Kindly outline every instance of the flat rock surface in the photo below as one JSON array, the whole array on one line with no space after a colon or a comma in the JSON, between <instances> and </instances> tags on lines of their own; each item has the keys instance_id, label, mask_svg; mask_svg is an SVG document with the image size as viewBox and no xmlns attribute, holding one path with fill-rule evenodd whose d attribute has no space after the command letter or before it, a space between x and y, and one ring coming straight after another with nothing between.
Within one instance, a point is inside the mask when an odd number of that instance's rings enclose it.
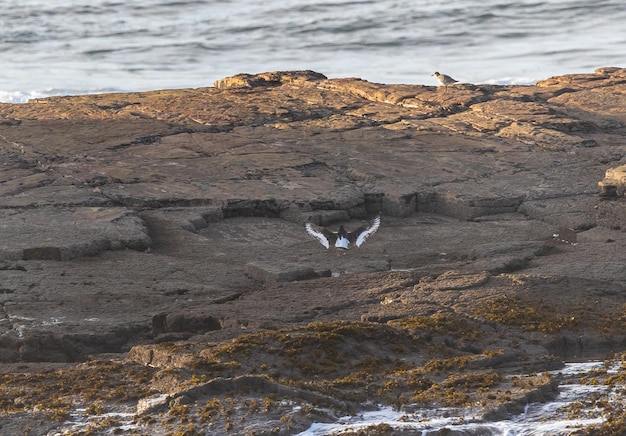
<instances>
[{"instance_id":1,"label":"flat rock surface","mask_svg":"<svg viewBox=\"0 0 626 436\"><path fill-rule=\"evenodd\" d=\"M591 74L554 77L532 86L454 85L446 91L430 86L376 84L357 79L329 79L308 70L228 77L207 88L35 99L26 104L0 104L0 361L6 363L79 362L104 353L126 353L133 347L131 363L185 367L188 355L177 351L168 356L160 344L181 340L191 344L220 343L258 332L305 328L312 323L355 322L387 327L412 317L452 316L489 331L475 343L451 346L455 355L499 348L509 353L511 366L549 354L569 355L623 350L626 340L624 319L626 243L623 199L601 200L597 183L608 168L626 163L626 69L602 68ZM307 220L336 230L340 223L354 230L380 212L382 226L361 248L327 250L303 230ZM272 376L269 384L242 378L242 385L284 393ZM178 384L174 384L154 385L159 396ZM314 401L299 390L284 395ZM215 376L247 377L243 371ZM278 415L275 426L286 428Z\"/></svg>"}]
</instances>

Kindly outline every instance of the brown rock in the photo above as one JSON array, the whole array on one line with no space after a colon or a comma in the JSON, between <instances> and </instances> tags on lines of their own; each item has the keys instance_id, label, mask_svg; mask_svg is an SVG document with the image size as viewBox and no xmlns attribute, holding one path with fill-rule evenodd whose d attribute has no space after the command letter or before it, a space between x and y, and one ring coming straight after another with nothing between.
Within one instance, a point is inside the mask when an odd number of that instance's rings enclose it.
<instances>
[{"instance_id":1,"label":"brown rock","mask_svg":"<svg viewBox=\"0 0 626 436\"><path fill-rule=\"evenodd\" d=\"M360 322L344 353L326 350L327 386L349 385L352 373L333 373L346 362L378 376L407 370L384 371L393 361L421 364L444 354L474 358L488 348L516 358L506 371L525 371L545 353L565 353L623 347L624 242L622 198L601 202L597 183L608 168L621 164L626 122L626 70L606 67L591 73L550 78L533 86L460 85L444 94L431 86L377 84L358 79L330 79L311 71L242 74L219 81L211 88L35 99L25 104L0 104L0 262L0 361L80 361L95 353L126 353L143 364L165 368L153 386L181 387L184 376L201 370L209 378L266 374L270 388L293 367L294 353L279 348L309 324L314 336L336 338L337 324ZM304 222L357 227L382 211L382 226L362 247L343 253L325 249L305 234ZM289 364L240 359L229 355L239 337L292 357ZM187 339L191 350L215 342L220 359L198 362L200 356L161 342ZM373 393L405 381L384 379L357 383L355 391ZM278 408L270 421L287 433L286 410ZM575 233L567 242L551 238L561 227ZM261 432L266 424L253 421L249 427ZM180 411L188 404L159 404ZM312 382L299 374L293 385ZM278 338L262 336L283 328ZM418 352L411 348L414 340L422 341ZM494 417L509 412L495 406ZM385 350L374 361L371 350ZM332 358L349 355L341 365ZM491 369L505 372L494 360Z\"/></svg>"},{"instance_id":2,"label":"brown rock","mask_svg":"<svg viewBox=\"0 0 626 436\"><path fill-rule=\"evenodd\" d=\"M297 264L289 264L277 265L264 262L251 262L246 264L244 270L247 276L255 280L260 281L266 284L271 284L312 279L324 276L330 276L330 271L323 273L319 273L310 267L303 267Z\"/></svg>"},{"instance_id":3,"label":"brown rock","mask_svg":"<svg viewBox=\"0 0 626 436\"><path fill-rule=\"evenodd\" d=\"M95 255L107 249L117 250L127 248L142 250L147 248L151 242L144 224L133 211L127 209L111 207L106 208L102 207L59 208L45 207L33 210L5 209L1 212L3 224L0 230L0 258L11 260L67 260L78 257Z\"/></svg>"},{"instance_id":4,"label":"brown rock","mask_svg":"<svg viewBox=\"0 0 626 436\"><path fill-rule=\"evenodd\" d=\"M308 70L304 71L292 71L265 73L255 75L247 74L238 74L234 76L218 80L214 84L215 88L221 89L236 88L253 88L259 86L279 86L284 83L290 83L301 84L310 81L318 81L326 79L325 75Z\"/></svg>"}]
</instances>

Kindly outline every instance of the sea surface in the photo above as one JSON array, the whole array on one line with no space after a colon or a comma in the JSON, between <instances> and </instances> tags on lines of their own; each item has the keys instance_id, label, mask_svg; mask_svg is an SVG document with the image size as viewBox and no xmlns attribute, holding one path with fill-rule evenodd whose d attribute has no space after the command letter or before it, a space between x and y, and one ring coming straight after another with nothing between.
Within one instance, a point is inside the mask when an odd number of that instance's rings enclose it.
<instances>
[{"instance_id":1,"label":"sea surface","mask_svg":"<svg viewBox=\"0 0 626 436\"><path fill-rule=\"evenodd\" d=\"M531 83L554 75L589 72L601 66L626 66L626 2L622 0L526 0L522 1L466 0L345 0L316 2L301 0L264 1L260 0L4 0L0 9L0 102L21 102L40 96L212 86L215 80L242 72L253 73L278 70L310 69L332 77L358 77L372 82L395 83L438 84L431 75L435 70L450 75L461 82L482 83Z\"/></svg>"}]
</instances>

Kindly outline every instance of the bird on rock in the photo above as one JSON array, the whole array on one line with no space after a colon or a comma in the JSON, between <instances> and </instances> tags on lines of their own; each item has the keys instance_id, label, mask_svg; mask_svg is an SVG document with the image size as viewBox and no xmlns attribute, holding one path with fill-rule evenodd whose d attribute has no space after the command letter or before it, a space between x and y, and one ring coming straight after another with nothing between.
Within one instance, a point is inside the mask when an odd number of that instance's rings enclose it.
<instances>
[{"instance_id":1,"label":"bird on rock","mask_svg":"<svg viewBox=\"0 0 626 436\"><path fill-rule=\"evenodd\" d=\"M458 81L447 75L441 74L439 72L435 72L431 75L435 77L436 77L439 82L445 87L444 93L448 91L447 90L448 85L451 85L458 82Z\"/></svg>"},{"instance_id":2,"label":"bird on rock","mask_svg":"<svg viewBox=\"0 0 626 436\"><path fill-rule=\"evenodd\" d=\"M344 250L348 250L351 243L359 247L364 243L366 239L377 231L380 225L380 215L378 215L366 226L364 225L351 232L346 231L342 224L336 233L327 229L319 227L309 222L305 226L306 230L310 235L318 240L327 250L332 245L337 248Z\"/></svg>"}]
</instances>

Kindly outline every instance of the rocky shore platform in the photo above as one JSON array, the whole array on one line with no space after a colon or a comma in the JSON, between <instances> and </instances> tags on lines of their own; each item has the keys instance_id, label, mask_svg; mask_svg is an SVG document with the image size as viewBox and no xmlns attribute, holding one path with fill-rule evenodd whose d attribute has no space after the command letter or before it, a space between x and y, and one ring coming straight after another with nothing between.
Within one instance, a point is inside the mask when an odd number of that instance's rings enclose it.
<instances>
[{"instance_id":1,"label":"rocky shore platform","mask_svg":"<svg viewBox=\"0 0 626 436\"><path fill-rule=\"evenodd\" d=\"M602 199L597 184L608 168L626 163L626 69L606 67L591 73L552 77L533 86L455 85L446 90L432 86L378 84L352 78L330 79L308 70L227 77L206 88L35 99L25 104L0 104L0 434L231 434L235 435L296 434L311 425L387 404L402 410L417 407L473 407L483 420L498 420L523 411L527 402L548 400L558 393L559 381L544 374L570 360L613 356L626 348L626 199ZM304 223L355 228L381 212L381 227L363 246L346 251L327 250L305 232ZM603 406L604 422L575 434L623 434L626 427L623 405ZM359 434L411 434L382 425ZM607 383L625 385L625 367Z\"/></svg>"}]
</instances>

